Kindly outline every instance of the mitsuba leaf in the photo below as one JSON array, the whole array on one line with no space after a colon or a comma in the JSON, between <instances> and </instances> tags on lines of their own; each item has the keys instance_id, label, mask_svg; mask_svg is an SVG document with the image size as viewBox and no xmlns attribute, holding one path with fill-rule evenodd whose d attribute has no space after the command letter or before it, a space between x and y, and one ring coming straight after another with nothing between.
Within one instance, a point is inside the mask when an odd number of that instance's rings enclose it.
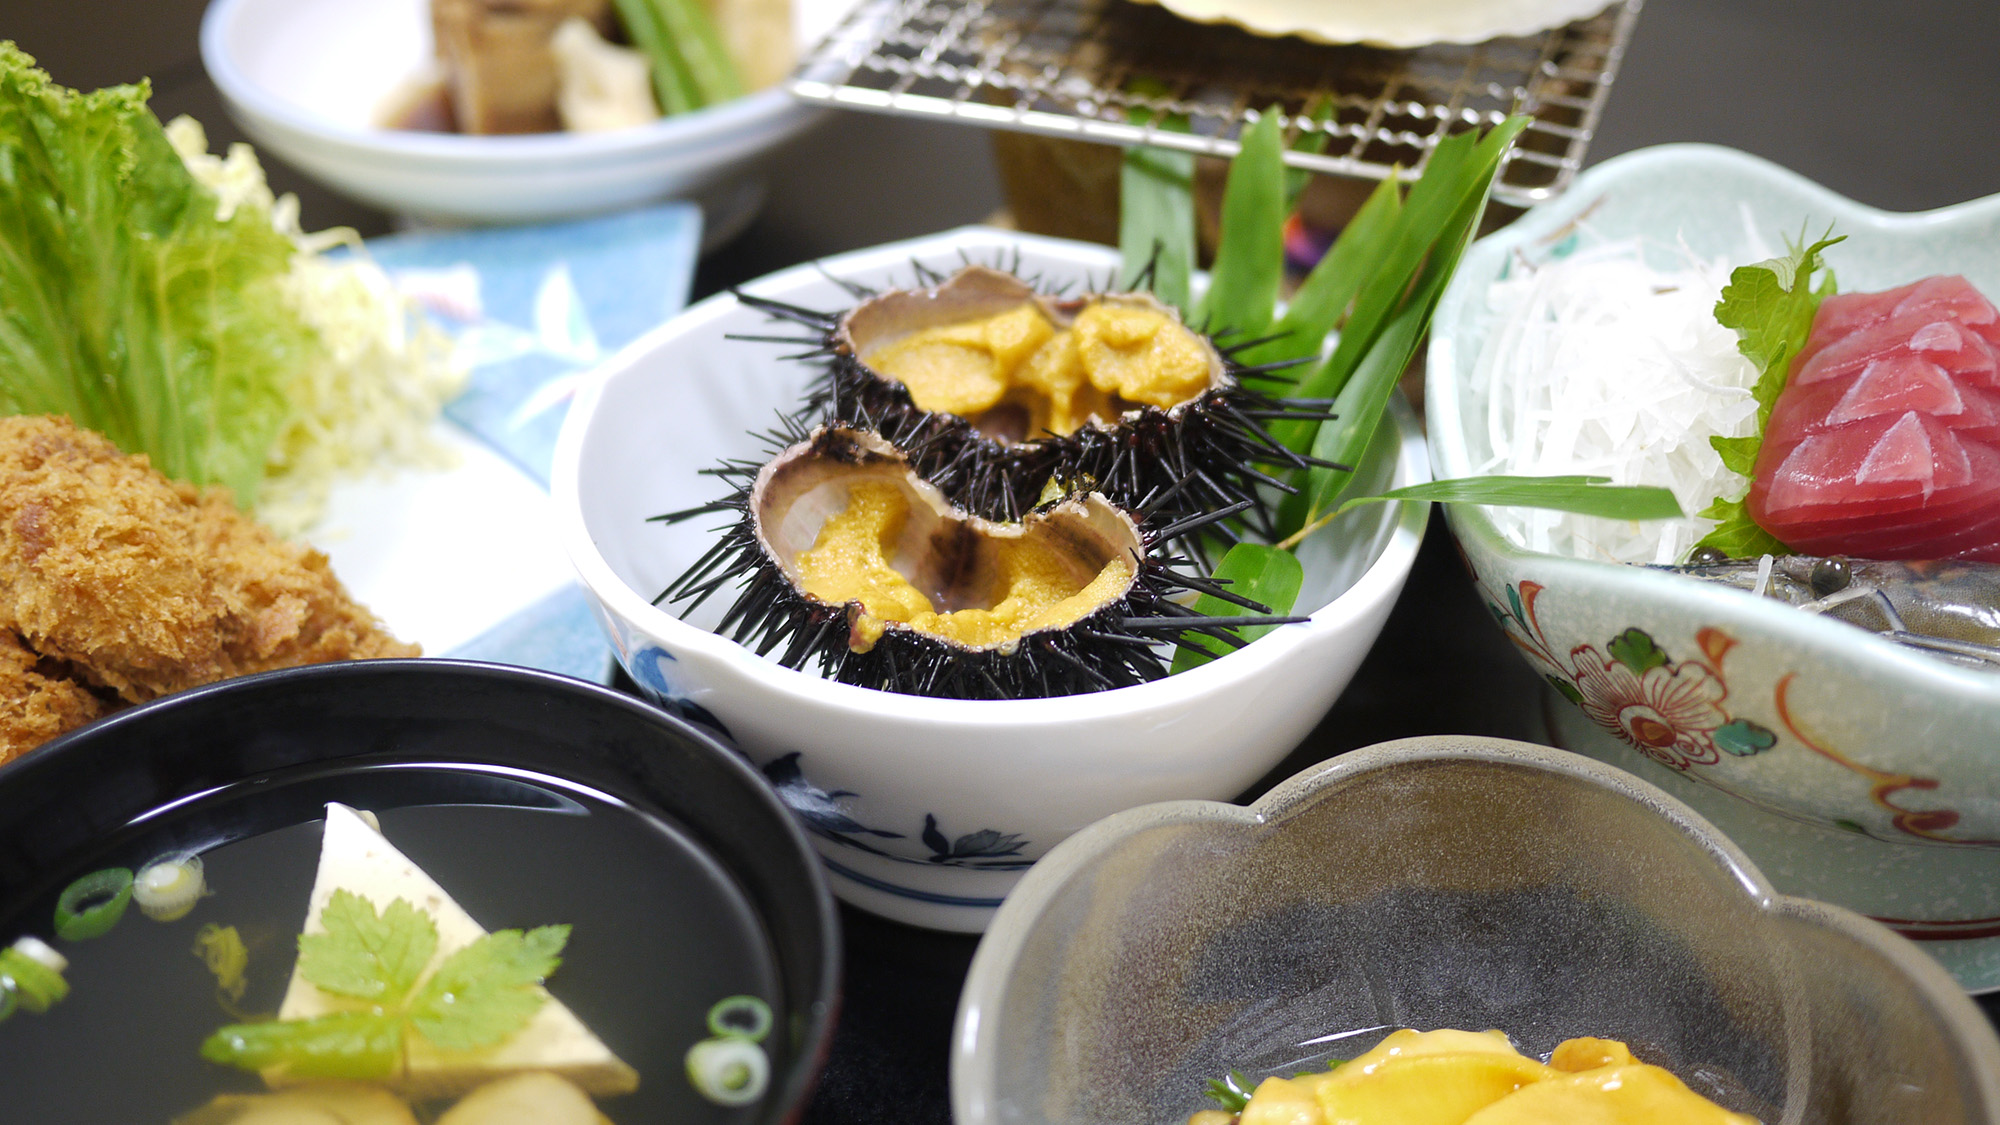
<instances>
[{"instance_id":1,"label":"mitsuba leaf","mask_svg":"<svg viewBox=\"0 0 2000 1125\"><path fill-rule=\"evenodd\" d=\"M403 1023L398 1015L370 1011L337 1012L305 1020L269 1021L225 1026L208 1037L201 1046L200 1055L208 1061L249 1070L276 1068L293 1077L377 1079L393 1075L403 1049Z\"/></svg>"},{"instance_id":2,"label":"mitsuba leaf","mask_svg":"<svg viewBox=\"0 0 2000 1125\"><path fill-rule=\"evenodd\" d=\"M298 972L308 981L325 991L344 996L393 1004L403 1002L437 949L437 930L430 916L399 897L379 913L368 900L345 889L334 890L321 914L324 933L300 935Z\"/></svg>"},{"instance_id":3,"label":"mitsuba leaf","mask_svg":"<svg viewBox=\"0 0 2000 1125\"><path fill-rule=\"evenodd\" d=\"M561 964L559 955L571 930L567 925L541 927L523 934L520 930L495 931L449 956L428 981L408 1010L412 1024L431 1043L446 1050L470 1050L493 1045L521 1030L546 1000L536 986Z\"/></svg>"}]
</instances>

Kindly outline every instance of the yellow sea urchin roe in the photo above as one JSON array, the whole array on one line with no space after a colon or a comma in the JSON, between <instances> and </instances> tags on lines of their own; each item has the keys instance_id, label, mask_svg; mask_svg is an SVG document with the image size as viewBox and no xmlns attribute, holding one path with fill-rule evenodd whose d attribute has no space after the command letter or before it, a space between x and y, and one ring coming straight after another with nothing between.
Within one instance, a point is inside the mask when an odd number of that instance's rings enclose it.
<instances>
[{"instance_id":1,"label":"yellow sea urchin roe","mask_svg":"<svg viewBox=\"0 0 2000 1125\"><path fill-rule=\"evenodd\" d=\"M1558 1070L1575 1073L1602 1067L1631 1065L1637 1062L1625 1044L1619 1041L1588 1037L1578 1037L1562 1042L1552 1054L1549 1061L1551 1067Z\"/></svg>"},{"instance_id":2,"label":"yellow sea urchin roe","mask_svg":"<svg viewBox=\"0 0 2000 1125\"><path fill-rule=\"evenodd\" d=\"M1556 1121L1568 1125L1757 1125L1754 1118L1725 1110L1687 1088L1675 1075L1657 1066L1638 1064L1597 1068L1558 1077L1522 1089L1471 1115L1463 1125L1542 1125Z\"/></svg>"},{"instance_id":3,"label":"yellow sea urchin roe","mask_svg":"<svg viewBox=\"0 0 2000 1125\"><path fill-rule=\"evenodd\" d=\"M908 516L908 504L900 489L889 482L867 481L851 486L847 506L827 519L818 532L813 546L798 557L799 583L806 594L833 605L860 601L864 617L855 623L855 635L851 643L856 651L866 652L880 636L883 620L906 621L932 612L932 602L891 565L890 558Z\"/></svg>"},{"instance_id":4,"label":"yellow sea urchin roe","mask_svg":"<svg viewBox=\"0 0 2000 1125\"><path fill-rule=\"evenodd\" d=\"M1268 1079L1259 1085L1240 1116L1240 1125L1549 1125L1757 1125L1752 1118L1724 1110L1691 1091L1663 1068L1636 1063L1623 1043L1586 1037L1560 1044L1547 1067L1516 1052L1502 1032L1426 1031L1402 1030L1392 1033L1369 1052L1327 1073Z\"/></svg>"},{"instance_id":5,"label":"yellow sea urchin roe","mask_svg":"<svg viewBox=\"0 0 2000 1125\"><path fill-rule=\"evenodd\" d=\"M903 384L921 410L966 415L981 413L998 404L1010 385L1012 373L1057 331L1035 304L1027 303L995 316L922 330L866 354L862 359L869 366Z\"/></svg>"},{"instance_id":6,"label":"yellow sea urchin roe","mask_svg":"<svg viewBox=\"0 0 2000 1125\"><path fill-rule=\"evenodd\" d=\"M1078 351L1091 385L1129 401L1168 408L1193 398L1210 384L1210 359L1199 337L1162 312L1148 308L1098 303L1080 312L1071 330L1078 336Z\"/></svg>"},{"instance_id":7,"label":"yellow sea urchin roe","mask_svg":"<svg viewBox=\"0 0 2000 1125\"><path fill-rule=\"evenodd\" d=\"M936 613L930 599L893 568L890 559L908 516L908 502L901 489L887 481L866 481L850 487L848 505L823 523L811 548L798 556L799 583L806 593L832 605L860 601L863 612L853 624L849 647L865 653L880 637L887 622L906 623L917 631L973 648L1001 644L1038 629L1067 626L1119 596L1132 574L1131 563L1119 558L1108 560L1093 579L1079 588L1073 577L1074 567L1052 544L1032 535L992 539L994 584L979 597L988 607Z\"/></svg>"},{"instance_id":8,"label":"yellow sea urchin roe","mask_svg":"<svg viewBox=\"0 0 2000 1125\"><path fill-rule=\"evenodd\" d=\"M1136 405L1175 406L1205 391L1211 378L1210 355L1201 339L1164 311L1133 305L1099 303L1084 308L1070 329L1057 331L1033 302L994 316L922 330L863 355L866 365L906 386L919 409L965 415L1018 439L1029 439L1046 431L1066 436L1093 419L1110 420ZM1011 414L1011 425L977 417L989 411Z\"/></svg>"}]
</instances>

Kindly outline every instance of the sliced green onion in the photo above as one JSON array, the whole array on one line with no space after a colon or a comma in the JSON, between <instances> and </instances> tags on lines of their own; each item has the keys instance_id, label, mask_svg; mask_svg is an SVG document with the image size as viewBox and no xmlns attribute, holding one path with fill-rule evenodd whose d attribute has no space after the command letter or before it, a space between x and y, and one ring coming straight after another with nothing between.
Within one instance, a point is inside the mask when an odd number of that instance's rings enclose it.
<instances>
[{"instance_id":1,"label":"sliced green onion","mask_svg":"<svg viewBox=\"0 0 2000 1125\"><path fill-rule=\"evenodd\" d=\"M760 1046L748 1040L734 1037L717 1037L698 1041L686 1055L686 1067L690 1082L701 1095L716 1104L733 1107L751 1104L761 1097L767 1087L769 1076L768 1058Z\"/></svg>"},{"instance_id":2,"label":"sliced green onion","mask_svg":"<svg viewBox=\"0 0 2000 1125\"><path fill-rule=\"evenodd\" d=\"M765 1039L773 1024L773 1014L769 1005L760 998L750 995L734 995L717 1002L707 1014L707 1027L714 1036L725 1038L737 1038L758 1044Z\"/></svg>"},{"instance_id":3,"label":"sliced green onion","mask_svg":"<svg viewBox=\"0 0 2000 1125\"><path fill-rule=\"evenodd\" d=\"M82 941L102 936L113 928L123 916L132 898L133 873L127 868L110 868L90 873L71 883L60 895L54 913L54 927L57 936L66 941Z\"/></svg>"},{"instance_id":4,"label":"sliced green onion","mask_svg":"<svg viewBox=\"0 0 2000 1125\"><path fill-rule=\"evenodd\" d=\"M133 887L133 898L148 917L157 921L170 922L186 916L200 898L205 888L202 860L192 852L180 852L167 855L148 864L139 873Z\"/></svg>"},{"instance_id":5,"label":"sliced green onion","mask_svg":"<svg viewBox=\"0 0 2000 1125\"><path fill-rule=\"evenodd\" d=\"M16 994L20 1005L35 1013L45 1012L68 994L69 988L61 973L67 961L44 943L32 937L23 937L12 946L0 952L0 989Z\"/></svg>"}]
</instances>

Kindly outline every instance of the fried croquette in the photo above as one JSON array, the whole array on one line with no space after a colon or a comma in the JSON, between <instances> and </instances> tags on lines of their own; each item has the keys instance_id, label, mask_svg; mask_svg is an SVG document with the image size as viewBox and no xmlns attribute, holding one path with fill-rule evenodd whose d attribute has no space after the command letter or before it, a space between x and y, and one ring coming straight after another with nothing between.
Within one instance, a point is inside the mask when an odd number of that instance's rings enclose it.
<instances>
[{"instance_id":1,"label":"fried croquette","mask_svg":"<svg viewBox=\"0 0 2000 1125\"><path fill-rule=\"evenodd\" d=\"M238 510L226 488L199 489L166 479L143 455L127 456L106 439L56 416L0 418L0 634L10 629L21 647L40 661L66 665L81 682L133 703L229 677L289 666L349 659L418 655L417 647L396 641L367 610L351 600L319 551L282 540ZM0 696L11 710L27 679L10 671Z\"/></svg>"}]
</instances>

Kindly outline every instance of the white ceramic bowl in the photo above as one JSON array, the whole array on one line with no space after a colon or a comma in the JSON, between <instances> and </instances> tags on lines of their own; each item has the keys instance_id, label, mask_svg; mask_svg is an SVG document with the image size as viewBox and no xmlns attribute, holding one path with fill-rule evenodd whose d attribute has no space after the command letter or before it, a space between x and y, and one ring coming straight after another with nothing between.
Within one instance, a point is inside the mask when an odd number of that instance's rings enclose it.
<instances>
[{"instance_id":1,"label":"white ceramic bowl","mask_svg":"<svg viewBox=\"0 0 2000 1125\"><path fill-rule=\"evenodd\" d=\"M1777 601L1651 569L1552 556L1524 549L1499 531L1484 509L1458 505L1446 513L1492 614L1530 664L1576 705L1551 702L1554 739L1632 770L1700 809L1742 844L1782 891L1830 900L1881 920L1941 958L1971 990L2000 989L2000 675L1954 665L1835 620L1797 611ZM1548 255L1591 240L1636 236L1744 265L1764 255L1751 245L1746 219L1770 245L1829 224L1848 239L1827 253L1844 292L1880 291L1937 273L1962 273L1991 297L2000 297L2000 196L1922 214L1894 214L1854 203L1760 158L1713 146L1673 145L1626 154L1587 171L1565 195L1470 249L1440 306L1428 355L1427 408L1433 460L1439 477L1466 475L1488 455L1485 395L1475 389L1470 369L1494 326L1484 296L1518 253Z\"/></svg>"},{"instance_id":2,"label":"white ceramic bowl","mask_svg":"<svg viewBox=\"0 0 2000 1125\"><path fill-rule=\"evenodd\" d=\"M1064 837L1103 815L1143 802L1186 797L1228 798L1240 792L1291 750L1325 713L1375 639L1411 567L1425 521L1425 505L1382 506L1316 535L1299 549L1307 576L1299 607L1312 621L1280 627L1240 652L1167 680L1104 693L1028 701L951 701L872 691L789 670L709 631L723 607L710 604L684 622L650 601L712 543L719 519L664 526L646 518L718 499L720 483L698 471L728 457L762 459L765 447L745 431L770 429L777 411L794 409L813 369L780 358L799 347L725 340L726 333L798 335L722 294L697 305L639 341L594 374L573 405L557 447L552 487L565 542L630 674L662 703L718 725L761 767L808 824L844 899L889 917L938 928L978 931L1026 866ZM993 263L1018 252L1024 274L1084 286L1113 274L1118 257L1106 247L968 228L790 269L745 287L760 295L831 310L853 301L829 276L880 286L912 283L911 261L947 270L965 258ZM1427 479L1424 445L1408 411L1400 408L1364 467L1359 486L1373 490Z\"/></svg>"},{"instance_id":3,"label":"white ceramic bowl","mask_svg":"<svg viewBox=\"0 0 2000 1125\"><path fill-rule=\"evenodd\" d=\"M335 190L381 208L426 220L487 223L529 222L610 210L668 197L702 201L714 244L749 221L764 198L758 159L819 116L774 87L722 105L625 130L588 134L466 136L392 130L376 126L377 115L398 86L423 70L433 51L426 0L214 0L205 13L201 34L202 59L233 117L258 144Z\"/></svg>"}]
</instances>

